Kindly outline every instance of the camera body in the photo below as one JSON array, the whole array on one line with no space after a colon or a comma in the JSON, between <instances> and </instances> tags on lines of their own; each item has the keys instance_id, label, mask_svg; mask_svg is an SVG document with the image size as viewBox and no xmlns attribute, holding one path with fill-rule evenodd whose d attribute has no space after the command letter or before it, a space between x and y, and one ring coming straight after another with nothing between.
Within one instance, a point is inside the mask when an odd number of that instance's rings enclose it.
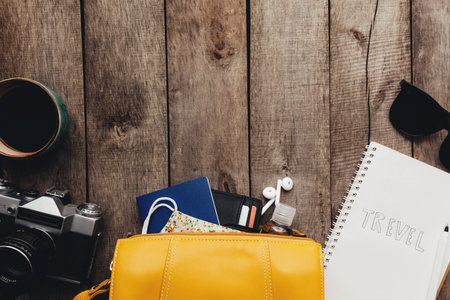
<instances>
[{"instance_id":1,"label":"camera body","mask_svg":"<svg viewBox=\"0 0 450 300\"><path fill-rule=\"evenodd\" d=\"M68 191L62 191L52 188L48 189L44 196L40 196L35 191L18 189L4 180L0 179L0 286L20 286L26 282L42 276L73 283L79 284L89 277L93 262L98 240L101 234L102 217L100 207L94 204L89 203L78 205L66 203L68 196Z\"/></svg>"}]
</instances>

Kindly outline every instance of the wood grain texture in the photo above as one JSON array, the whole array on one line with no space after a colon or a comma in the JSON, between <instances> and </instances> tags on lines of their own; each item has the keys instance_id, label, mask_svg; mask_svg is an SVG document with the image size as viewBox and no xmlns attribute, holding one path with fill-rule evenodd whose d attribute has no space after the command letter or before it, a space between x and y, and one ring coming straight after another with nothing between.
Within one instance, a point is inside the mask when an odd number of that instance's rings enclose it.
<instances>
[{"instance_id":1,"label":"wood grain texture","mask_svg":"<svg viewBox=\"0 0 450 300\"><path fill-rule=\"evenodd\" d=\"M338 209L365 145L372 140L402 152L411 156L411 145L409 140L395 131L388 118L388 113L393 100L400 89L399 82L403 79L410 79L409 1L403 0L390 1L331 1L330 30L330 84L331 106L331 191L333 219Z\"/></svg>"},{"instance_id":2,"label":"wood grain texture","mask_svg":"<svg viewBox=\"0 0 450 300\"><path fill-rule=\"evenodd\" d=\"M450 2L445 0L437 1L420 1L414 0L412 3L412 36L413 58L413 83L428 93L446 109L450 111L450 21L449 17L450 7ZM448 134L445 130L431 136L422 138L416 138L414 141L414 157L429 164L445 170L439 160L439 153L440 145ZM439 300L450 299L450 281L447 277L446 283L443 287L438 298Z\"/></svg>"},{"instance_id":3,"label":"wood grain texture","mask_svg":"<svg viewBox=\"0 0 450 300\"><path fill-rule=\"evenodd\" d=\"M413 1L412 13L413 47L413 83L431 95L445 109L450 110L450 20L449 16L450 10L450 5L449 1L441 0L443 1ZM428 137L415 139L414 152L414 157L445 170L439 160L439 150L440 146L447 134L445 130Z\"/></svg>"},{"instance_id":4,"label":"wood grain texture","mask_svg":"<svg viewBox=\"0 0 450 300\"><path fill-rule=\"evenodd\" d=\"M328 24L328 12L327 1L251 1L250 8L251 35L250 40L251 49L250 74L251 171L252 195L262 199L262 189L267 186L276 186L277 179L289 175L294 181L293 191L281 194L281 202L292 205L298 209L293 225L314 239L321 242L325 240L330 224L330 206L329 187L330 183L329 146L329 113Z\"/></svg>"},{"instance_id":5,"label":"wood grain texture","mask_svg":"<svg viewBox=\"0 0 450 300\"><path fill-rule=\"evenodd\" d=\"M0 40L2 47L0 54L0 79L21 76L35 79L51 88L60 95L67 107L69 119L68 131L59 147L47 155L37 159L22 161L3 161L5 177L22 187L28 188L33 187L43 192L48 187L54 185L71 190L75 202L84 202L86 193L85 184L85 149L83 83L81 37L81 22L79 1L49 1L43 4L39 1L0 1Z\"/></svg>"},{"instance_id":6,"label":"wood grain texture","mask_svg":"<svg viewBox=\"0 0 450 300\"><path fill-rule=\"evenodd\" d=\"M178 0L12 1L0 0L0 79L16 76L30 77L47 85L59 93L67 106L70 120L68 133L58 148L42 158L23 162L0 159L2 175L23 187L36 187L42 191L53 184L72 190L74 202L91 201L105 208L105 232L98 250L93 282L97 282L109 276L109 265L117 239L139 231L140 226L135 201L136 196L201 176L208 176L213 188L251 195L262 199L262 188L276 185L277 179L287 175L294 179L294 190L281 195L281 201L297 207L297 215L293 225L320 242L324 241L362 151L369 140L376 141L441 168L437 152L446 132L415 140L413 148L409 139L397 133L388 121L388 110L398 91L400 79L411 80L411 66L413 71L413 83L428 92L446 109L450 110L449 2L445 0L427 1L409 0L330 0L330 17L326 0L281 1L269 0L204 0L200 1ZM20 299L70 299L81 289L49 280ZM82 33L85 39L86 136L83 91L83 74ZM448 279L438 299L450 298ZM246 9L250 15L250 37L246 34ZM250 41L250 69L247 70L247 41ZM165 27L164 4L166 8L167 29ZM251 88L247 92L247 77Z\"/></svg>"},{"instance_id":7,"label":"wood grain texture","mask_svg":"<svg viewBox=\"0 0 450 300\"><path fill-rule=\"evenodd\" d=\"M31 78L43 83L58 93L65 103L68 111L69 121L68 130L60 145L51 152L40 158L26 161L10 161L2 160L4 176L21 187L28 188L34 187L42 192L48 187L54 185L66 189L70 189L75 203L85 202L86 190L85 140L83 86L81 30L81 22L79 1L66 0L62 1L46 1L29 0L25 1L0 1L0 67L0 79L19 76ZM76 293L74 286L67 286L53 281L44 283L19 299L59 299L70 298Z\"/></svg>"},{"instance_id":8,"label":"wood grain texture","mask_svg":"<svg viewBox=\"0 0 450 300\"><path fill-rule=\"evenodd\" d=\"M86 1L84 6L85 22L85 46L86 64L85 69L87 121L89 200L102 206L105 211L104 233L99 247L94 278L97 282L109 276L109 266L117 239L126 237L128 232L140 233L140 226L135 197L168 186L168 169L165 50L164 33L164 1L160 0L146 1L142 0L124 1L103 1Z\"/></svg>"},{"instance_id":9,"label":"wood grain texture","mask_svg":"<svg viewBox=\"0 0 450 300\"><path fill-rule=\"evenodd\" d=\"M246 16L245 0L207 1L194 1L167 1L167 33L169 106L171 179L172 184L202 176L208 176L212 188L247 194L249 190L248 167L248 128L247 83Z\"/></svg>"}]
</instances>

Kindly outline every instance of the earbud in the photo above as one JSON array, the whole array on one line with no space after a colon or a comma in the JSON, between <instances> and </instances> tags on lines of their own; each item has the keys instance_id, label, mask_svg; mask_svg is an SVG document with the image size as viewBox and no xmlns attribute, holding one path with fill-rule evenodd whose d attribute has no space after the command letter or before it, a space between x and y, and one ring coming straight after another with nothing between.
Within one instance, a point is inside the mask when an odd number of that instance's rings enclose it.
<instances>
[{"instance_id":1,"label":"earbud","mask_svg":"<svg viewBox=\"0 0 450 300\"><path fill-rule=\"evenodd\" d=\"M286 191L288 191L292 190L293 186L293 181L290 177L286 177L282 179L281 187Z\"/></svg>"},{"instance_id":2,"label":"earbud","mask_svg":"<svg viewBox=\"0 0 450 300\"><path fill-rule=\"evenodd\" d=\"M272 187L266 187L265 189L264 187L263 193L262 191L264 197L269 200L274 199L276 197L277 193L276 189Z\"/></svg>"},{"instance_id":3,"label":"earbud","mask_svg":"<svg viewBox=\"0 0 450 300\"><path fill-rule=\"evenodd\" d=\"M263 192L263 196L267 199L269 200L263 208L261 214L264 214L267 209L268 209L274 202L277 206L280 201L281 188L282 190L288 191L292 190L293 186L293 180L289 177L285 177L285 178L277 180L277 188L269 187L264 188Z\"/></svg>"}]
</instances>

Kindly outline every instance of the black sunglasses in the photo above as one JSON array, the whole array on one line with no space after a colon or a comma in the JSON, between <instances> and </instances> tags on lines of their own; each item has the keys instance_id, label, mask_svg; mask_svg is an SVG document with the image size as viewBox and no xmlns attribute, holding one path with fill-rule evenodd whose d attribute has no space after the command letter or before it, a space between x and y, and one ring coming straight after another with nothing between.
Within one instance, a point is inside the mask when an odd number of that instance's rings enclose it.
<instances>
[{"instance_id":1,"label":"black sunglasses","mask_svg":"<svg viewBox=\"0 0 450 300\"><path fill-rule=\"evenodd\" d=\"M400 132L407 135L417 137L430 135L443 129L450 131L450 113L439 105L432 97L423 91L402 79L401 84L401 90L391 106L389 117L391 122L396 129ZM450 135L447 135L441 146L439 154L440 160L445 167L450 170Z\"/></svg>"}]
</instances>

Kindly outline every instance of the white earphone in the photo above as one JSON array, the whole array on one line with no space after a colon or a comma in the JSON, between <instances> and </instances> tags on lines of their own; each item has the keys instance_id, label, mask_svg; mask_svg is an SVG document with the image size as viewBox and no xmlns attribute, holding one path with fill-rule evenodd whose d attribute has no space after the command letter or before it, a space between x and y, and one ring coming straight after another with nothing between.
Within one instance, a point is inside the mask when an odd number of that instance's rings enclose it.
<instances>
[{"instance_id":1,"label":"white earphone","mask_svg":"<svg viewBox=\"0 0 450 300\"><path fill-rule=\"evenodd\" d=\"M277 180L277 188L269 187L264 188L263 192L263 196L267 199L269 200L263 208L261 214L264 214L269 207L270 207L274 202L277 206L280 201L281 188L282 190L288 191L292 190L293 186L293 180L289 177L285 177L285 178Z\"/></svg>"}]
</instances>

